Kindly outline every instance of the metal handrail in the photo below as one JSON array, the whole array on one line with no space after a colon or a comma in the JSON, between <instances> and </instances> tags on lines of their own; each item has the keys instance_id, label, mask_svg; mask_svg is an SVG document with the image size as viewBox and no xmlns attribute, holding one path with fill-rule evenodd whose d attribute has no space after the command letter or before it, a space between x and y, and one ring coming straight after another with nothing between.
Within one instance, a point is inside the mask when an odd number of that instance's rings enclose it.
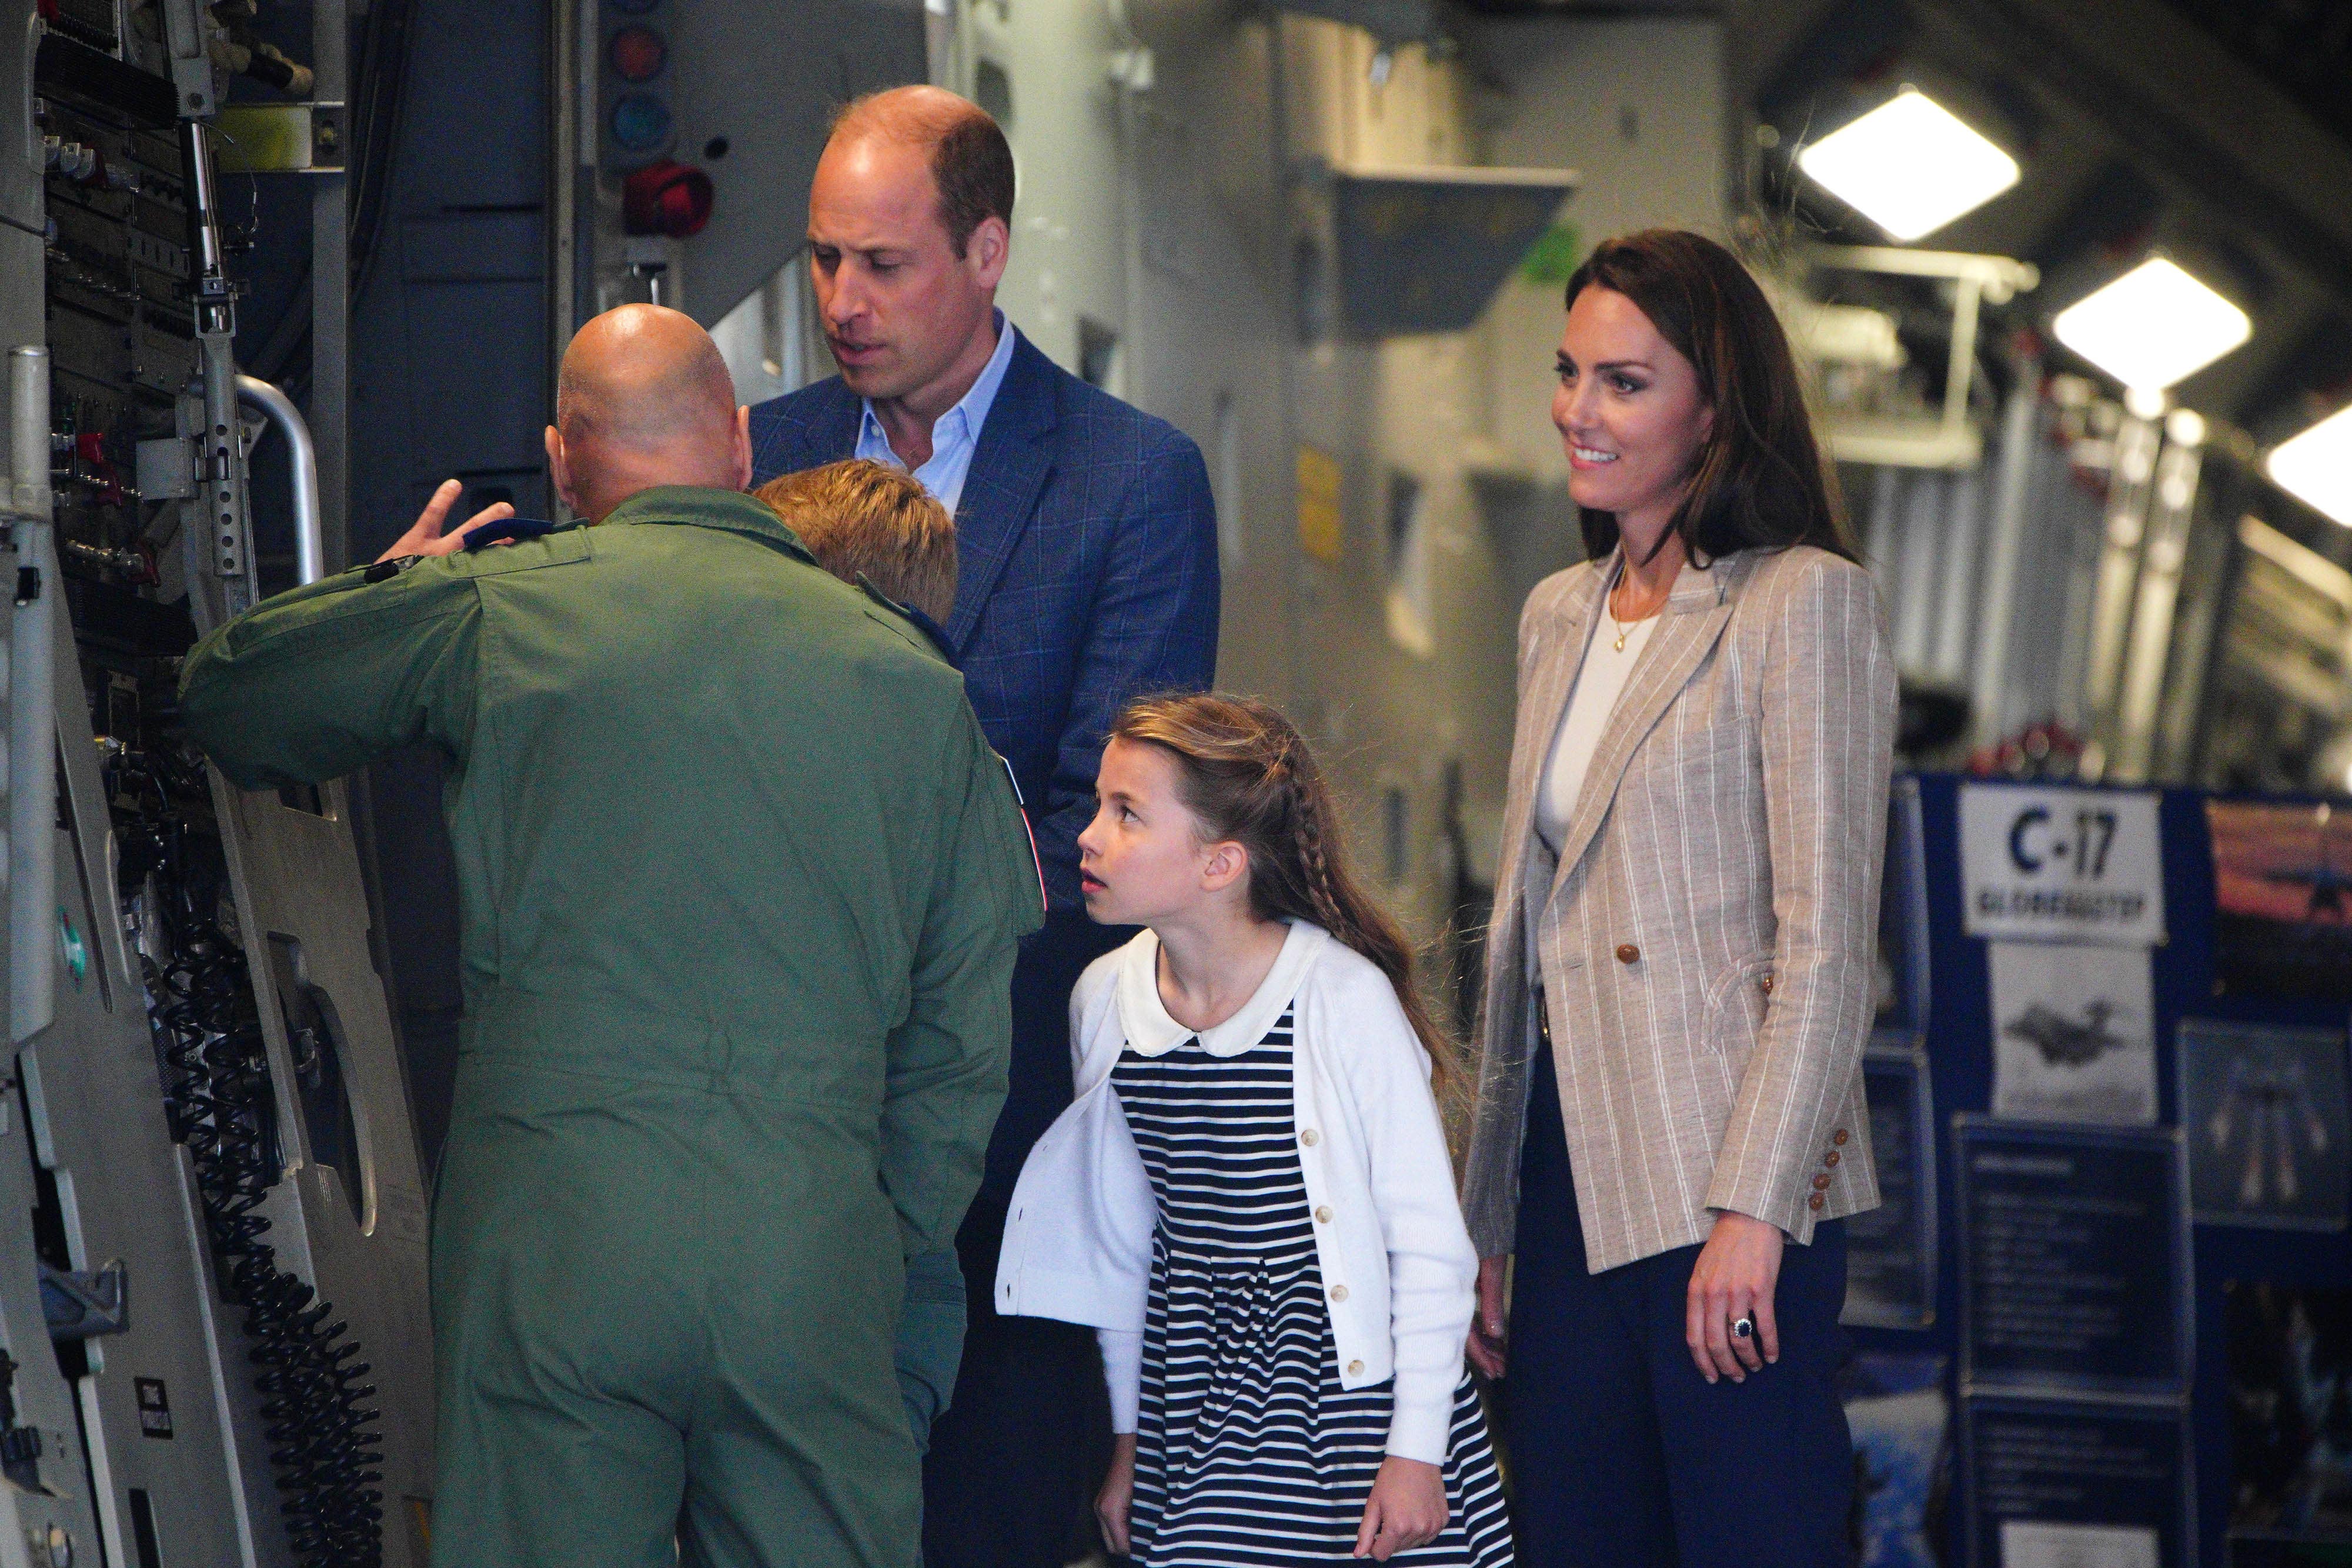
<instances>
[{"instance_id":1,"label":"metal handrail","mask_svg":"<svg viewBox=\"0 0 2352 1568\"><path fill-rule=\"evenodd\" d=\"M261 411L286 435L290 451L298 583L308 585L325 576L324 547L316 447L306 423L291 400L277 385L242 372L236 377L238 400Z\"/></svg>"}]
</instances>

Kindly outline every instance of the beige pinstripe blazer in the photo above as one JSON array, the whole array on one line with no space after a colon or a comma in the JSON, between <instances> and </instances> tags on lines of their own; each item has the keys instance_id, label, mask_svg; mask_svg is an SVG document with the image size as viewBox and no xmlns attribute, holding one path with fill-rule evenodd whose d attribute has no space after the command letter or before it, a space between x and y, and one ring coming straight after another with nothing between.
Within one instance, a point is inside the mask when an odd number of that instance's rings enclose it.
<instances>
[{"instance_id":1,"label":"beige pinstripe blazer","mask_svg":"<svg viewBox=\"0 0 2352 1568\"><path fill-rule=\"evenodd\" d=\"M1533 830L1533 800L1618 557L1556 573L1530 594L1520 622L1517 724L1475 1067L1478 1096L1463 1170L1465 1215L1482 1257L1513 1249L1531 1053L1539 1043L1530 974L1538 972L1548 998L1568 1143L1591 1271L1705 1240L1718 1209L1751 1214L1807 1242L1816 1223L1877 1205L1859 1062L1873 1020L1875 926L1895 714L1895 681L1880 608L1865 570L1825 551L1801 548L1739 551L1704 570L1685 568L1600 739L1559 858Z\"/></svg>"}]
</instances>

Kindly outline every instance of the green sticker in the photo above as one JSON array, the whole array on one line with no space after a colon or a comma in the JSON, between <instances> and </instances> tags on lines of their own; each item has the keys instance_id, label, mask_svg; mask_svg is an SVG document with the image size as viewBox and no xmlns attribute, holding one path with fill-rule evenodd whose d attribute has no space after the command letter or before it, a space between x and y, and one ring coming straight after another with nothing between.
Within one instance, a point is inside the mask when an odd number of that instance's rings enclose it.
<instances>
[{"instance_id":1,"label":"green sticker","mask_svg":"<svg viewBox=\"0 0 2352 1568\"><path fill-rule=\"evenodd\" d=\"M1553 225L1534 242L1520 262L1518 271L1520 277L1530 284L1558 287L1565 286L1583 256L1579 229L1575 224L1564 222Z\"/></svg>"},{"instance_id":2,"label":"green sticker","mask_svg":"<svg viewBox=\"0 0 2352 1568\"><path fill-rule=\"evenodd\" d=\"M89 957L87 946L68 914L61 907L58 913L61 953L77 989L81 988L89 968Z\"/></svg>"}]
</instances>

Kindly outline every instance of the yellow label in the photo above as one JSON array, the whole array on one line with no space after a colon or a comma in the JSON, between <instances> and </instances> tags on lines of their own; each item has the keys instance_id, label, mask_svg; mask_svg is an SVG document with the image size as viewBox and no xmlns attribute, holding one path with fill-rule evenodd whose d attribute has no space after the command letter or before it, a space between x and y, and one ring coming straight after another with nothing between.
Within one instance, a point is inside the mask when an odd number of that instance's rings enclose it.
<instances>
[{"instance_id":1,"label":"yellow label","mask_svg":"<svg viewBox=\"0 0 2352 1568\"><path fill-rule=\"evenodd\" d=\"M1338 460L1316 447L1302 444L1296 455L1297 526L1301 549L1307 555L1328 564L1337 564L1341 558L1343 530L1340 500L1342 472Z\"/></svg>"},{"instance_id":2,"label":"yellow label","mask_svg":"<svg viewBox=\"0 0 2352 1568\"><path fill-rule=\"evenodd\" d=\"M309 104L251 104L223 107L215 120L216 165L223 173L294 172L310 168L313 162L311 115Z\"/></svg>"}]
</instances>

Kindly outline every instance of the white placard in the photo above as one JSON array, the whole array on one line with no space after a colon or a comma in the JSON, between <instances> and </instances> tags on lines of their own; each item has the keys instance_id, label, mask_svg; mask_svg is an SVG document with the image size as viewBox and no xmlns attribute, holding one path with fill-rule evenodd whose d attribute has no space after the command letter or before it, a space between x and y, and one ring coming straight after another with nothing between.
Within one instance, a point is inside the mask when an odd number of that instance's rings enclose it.
<instances>
[{"instance_id":1,"label":"white placard","mask_svg":"<svg viewBox=\"0 0 2352 1568\"><path fill-rule=\"evenodd\" d=\"M2160 1549L2158 1531L2143 1527L2081 1524L2034 1521L2003 1520L2000 1525L2001 1568L2158 1568Z\"/></svg>"},{"instance_id":2,"label":"white placard","mask_svg":"<svg viewBox=\"0 0 2352 1568\"><path fill-rule=\"evenodd\" d=\"M1992 1114L2006 1119L2112 1124L2153 1124L2158 1113L2151 952L2147 948L2000 942L1990 944L1989 959L1994 1044Z\"/></svg>"},{"instance_id":3,"label":"white placard","mask_svg":"<svg viewBox=\"0 0 2352 1568\"><path fill-rule=\"evenodd\" d=\"M1967 934L1973 936L2151 946L2165 940L2161 851L2156 795L2062 787L1968 784L1959 791Z\"/></svg>"}]
</instances>

